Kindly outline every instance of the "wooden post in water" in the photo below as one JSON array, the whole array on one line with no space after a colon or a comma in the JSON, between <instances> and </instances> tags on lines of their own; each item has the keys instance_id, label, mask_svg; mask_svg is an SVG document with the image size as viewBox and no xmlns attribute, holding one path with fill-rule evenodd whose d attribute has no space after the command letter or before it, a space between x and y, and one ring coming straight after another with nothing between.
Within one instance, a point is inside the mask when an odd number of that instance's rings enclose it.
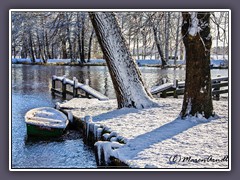
<instances>
[{"instance_id":1,"label":"wooden post in water","mask_svg":"<svg viewBox=\"0 0 240 180\"><path fill-rule=\"evenodd\" d=\"M78 90L77 87L78 83L78 79L75 77L73 77L73 83L74 81L73 88L73 97L77 97L78 93L77 95Z\"/></svg>"},{"instance_id":2,"label":"wooden post in water","mask_svg":"<svg viewBox=\"0 0 240 180\"><path fill-rule=\"evenodd\" d=\"M176 78L174 81L173 88L175 88L174 93L174 98L178 98L177 89L178 91L178 80Z\"/></svg>"},{"instance_id":3,"label":"wooden post in water","mask_svg":"<svg viewBox=\"0 0 240 180\"><path fill-rule=\"evenodd\" d=\"M62 97L65 98L66 98L66 78L64 77L62 81Z\"/></svg>"}]
</instances>

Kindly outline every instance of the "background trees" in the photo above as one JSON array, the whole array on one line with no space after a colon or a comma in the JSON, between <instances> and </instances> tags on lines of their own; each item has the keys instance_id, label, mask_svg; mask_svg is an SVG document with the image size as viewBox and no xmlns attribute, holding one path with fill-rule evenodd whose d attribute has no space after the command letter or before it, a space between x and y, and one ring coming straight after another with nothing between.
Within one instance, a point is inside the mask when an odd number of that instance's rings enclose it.
<instances>
[{"instance_id":1,"label":"background trees","mask_svg":"<svg viewBox=\"0 0 240 180\"><path fill-rule=\"evenodd\" d=\"M78 59L80 63L84 63L90 59L103 59L103 54L99 45L89 17L87 12L12 12L12 56L16 58L31 58L33 61L40 58L46 62L49 59L71 59L74 63ZM116 14L119 24L122 29L123 35L134 59L163 59L163 65L167 63L169 59L185 59L185 50L182 39L180 35L182 23L182 16L180 12L117 12ZM213 37L213 45L210 51L216 55L214 58L227 58L228 50L228 12L216 12L211 14L210 19L211 29Z\"/></svg>"}]
</instances>

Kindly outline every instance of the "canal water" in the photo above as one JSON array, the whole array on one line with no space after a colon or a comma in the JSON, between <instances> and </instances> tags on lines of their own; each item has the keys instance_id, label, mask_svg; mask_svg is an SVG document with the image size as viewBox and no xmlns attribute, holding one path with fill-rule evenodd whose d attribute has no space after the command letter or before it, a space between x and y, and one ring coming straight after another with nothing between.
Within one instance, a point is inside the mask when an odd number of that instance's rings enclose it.
<instances>
[{"instance_id":1,"label":"canal water","mask_svg":"<svg viewBox=\"0 0 240 180\"><path fill-rule=\"evenodd\" d=\"M114 90L108 70L106 66L89 66L91 67L63 66L12 65L12 117L11 124L12 128L11 133L11 148L12 168L84 168L96 168L96 163L93 150L83 144L81 136L77 131L69 130L60 139L44 140L37 140L29 139L26 135L26 128L24 118L25 113L29 110L33 108L44 106L54 107L55 103L63 101L61 98L52 97L50 92L51 86L51 78L54 74L60 76L65 75L69 78L77 77L78 81L84 83L87 78L90 86L111 98L115 98ZM177 78L180 81L185 79L185 69L171 69L147 68L141 67L140 69L142 73L143 79L148 88L162 83L161 79L164 78L170 82ZM219 75L224 76L228 76L228 70L221 70L215 69L211 71L213 78Z\"/></svg>"}]
</instances>

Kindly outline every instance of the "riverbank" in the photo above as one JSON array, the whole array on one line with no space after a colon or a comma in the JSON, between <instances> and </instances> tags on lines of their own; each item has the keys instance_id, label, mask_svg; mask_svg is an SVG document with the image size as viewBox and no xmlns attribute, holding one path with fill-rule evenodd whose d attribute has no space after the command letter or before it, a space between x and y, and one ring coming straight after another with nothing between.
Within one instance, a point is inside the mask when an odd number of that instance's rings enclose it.
<instances>
[{"instance_id":1,"label":"riverbank","mask_svg":"<svg viewBox=\"0 0 240 180\"><path fill-rule=\"evenodd\" d=\"M189 118L184 121L178 118L182 103L182 99L175 99L169 98L156 100L159 106L157 107L139 110L132 108L117 109L117 104L116 100L100 101L93 99L75 98L67 102L61 104L57 103L57 108L68 114L73 115L73 123L83 134L85 144L87 144L95 148L95 152L97 163L100 168L161 168L165 169L170 168L216 168L229 169L228 159L229 141L229 133L228 100L213 101L216 117L207 120L201 116Z\"/></svg>"},{"instance_id":2,"label":"riverbank","mask_svg":"<svg viewBox=\"0 0 240 180\"><path fill-rule=\"evenodd\" d=\"M80 63L80 60L77 60L77 62L73 62L69 59L50 59L45 63L40 59L36 59L35 62L32 62L31 59L27 59L13 58L12 60L12 64L19 64L36 65L55 66L105 66L107 65L105 60L103 59L92 59L88 61L85 63ZM162 65L161 60L155 60L149 59L147 60L136 60L137 65L140 67L157 67L162 68ZM226 60L211 60L210 63L211 68L214 69L227 69L228 67L228 61ZM185 67L185 65L186 65L184 60L176 60L176 65L174 61L175 60L169 60L166 65L165 68L178 68Z\"/></svg>"}]
</instances>

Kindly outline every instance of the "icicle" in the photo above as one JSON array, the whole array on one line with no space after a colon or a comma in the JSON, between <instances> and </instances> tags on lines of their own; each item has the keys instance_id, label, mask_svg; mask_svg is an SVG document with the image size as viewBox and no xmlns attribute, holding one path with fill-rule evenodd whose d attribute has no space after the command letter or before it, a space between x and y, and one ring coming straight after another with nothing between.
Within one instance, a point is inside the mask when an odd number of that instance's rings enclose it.
<instances>
[{"instance_id":1,"label":"icicle","mask_svg":"<svg viewBox=\"0 0 240 180\"><path fill-rule=\"evenodd\" d=\"M103 129L102 128L98 128L97 131L97 141L101 139L101 137Z\"/></svg>"},{"instance_id":2,"label":"icicle","mask_svg":"<svg viewBox=\"0 0 240 180\"><path fill-rule=\"evenodd\" d=\"M101 162L101 149L102 149L101 145L101 141L99 141L97 142L93 145L97 147L98 163L100 166Z\"/></svg>"},{"instance_id":3,"label":"icicle","mask_svg":"<svg viewBox=\"0 0 240 180\"><path fill-rule=\"evenodd\" d=\"M92 121L92 117L90 116L85 116L85 118L84 118L87 129L86 128L87 133L87 137L88 139L89 131L89 127Z\"/></svg>"},{"instance_id":4,"label":"icicle","mask_svg":"<svg viewBox=\"0 0 240 180\"><path fill-rule=\"evenodd\" d=\"M104 155L105 166L106 165L108 165L110 156L113 156L117 153L114 153L114 150L117 149L123 145L117 142L99 141L95 143L94 146L97 146L98 157L99 163L100 165L101 161L101 150L103 151Z\"/></svg>"},{"instance_id":5,"label":"icicle","mask_svg":"<svg viewBox=\"0 0 240 180\"><path fill-rule=\"evenodd\" d=\"M94 127L93 131L95 140L97 140L98 136L98 132L97 131L100 126L95 124Z\"/></svg>"},{"instance_id":6,"label":"icicle","mask_svg":"<svg viewBox=\"0 0 240 180\"><path fill-rule=\"evenodd\" d=\"M71 123L73 123L73 115L71 111L68 111L67 114L68 114L68 118Z\"/></svg>"}]
</instances>

